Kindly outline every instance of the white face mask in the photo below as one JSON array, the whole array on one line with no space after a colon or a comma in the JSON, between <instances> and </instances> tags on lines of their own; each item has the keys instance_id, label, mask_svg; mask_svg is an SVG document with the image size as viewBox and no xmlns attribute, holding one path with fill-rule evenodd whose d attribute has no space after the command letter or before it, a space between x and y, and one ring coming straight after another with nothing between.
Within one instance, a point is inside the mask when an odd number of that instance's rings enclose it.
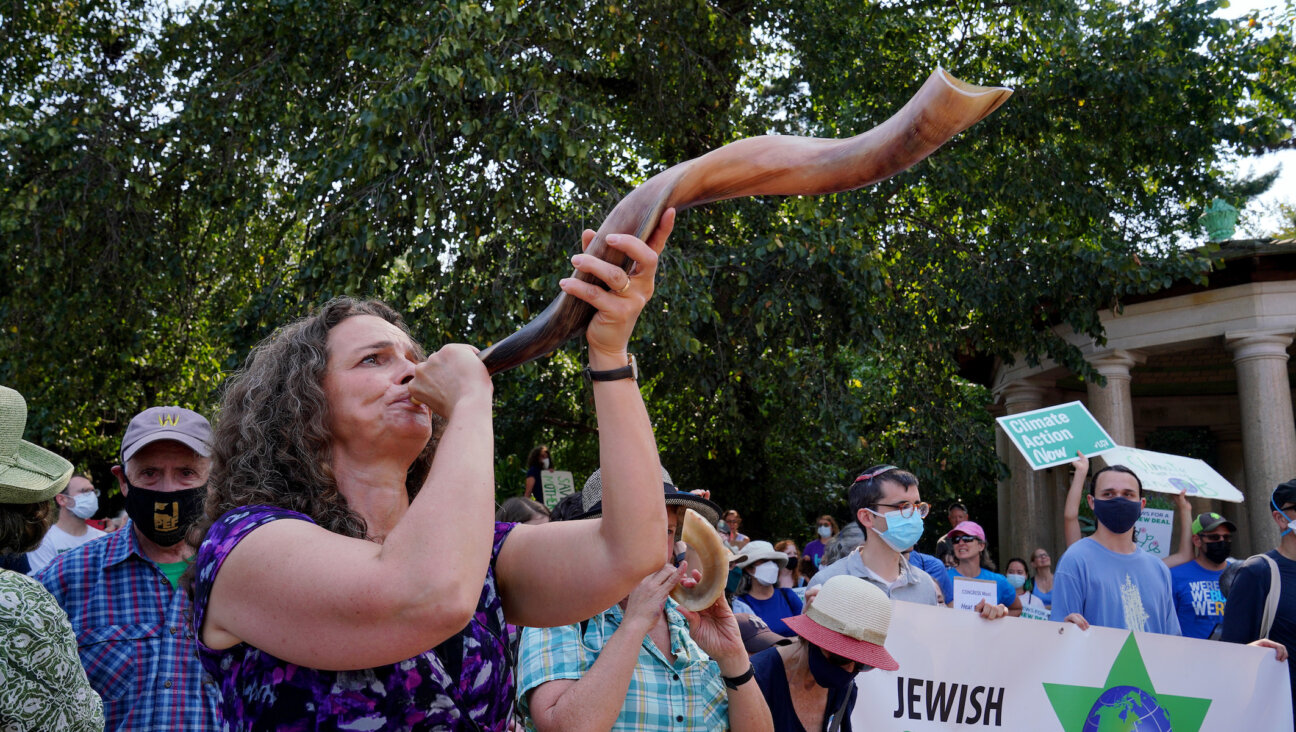
<instances>
[{"instance_id":1,"label":"white face mask","mask_svg":"<svg viewBox=\"0 0 1296 732\"><path fill-rule=\"evenodd\" d=\"M768 561L761 564L754 569L752 575L757 581L765 585L772 585L777 581L779 572L779 565L771 561Z\"/></svg>"},{"instance_id":2,"label":"white face mask","mask_svg":"<svg viewBox=\"0 0 1296 732\"><path fill-rule=\"evenodd\" d=\"M67 509L73 514L83 520L91 518L98 510L98 496L92 492L78 494L74 500L74 504Z\"/></svg>"},{"instance_id":3,"label":"white face mask","mask_svg":"<svg viewBox=\"0 0 1296 732\"><path fill-rule=\"evenodd\" d=\"M541 459L542 468L547 470L550 466L550 459L546 457Z\"/></svg>"}]
</instances>

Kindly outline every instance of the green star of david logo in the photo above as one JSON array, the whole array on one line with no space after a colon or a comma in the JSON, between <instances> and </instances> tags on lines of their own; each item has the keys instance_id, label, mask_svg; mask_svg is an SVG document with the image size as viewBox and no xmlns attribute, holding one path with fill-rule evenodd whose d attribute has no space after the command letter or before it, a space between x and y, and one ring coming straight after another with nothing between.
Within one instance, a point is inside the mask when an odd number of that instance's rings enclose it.
<instances>
[{"instance_id":1,"label":"green star of david logo","mask_svg":"<svg viewBox=\"0 0 1296 732\"><path fill-rule=\"evenodd\" d=\"M1065 732L1092 732L1160 730L1178 732L1199 732L1211 703L1210 699L1156 693L1132 632L1118 654L1102 687L1044 683L1044 689Z\"/></svg>"}]
</instances>

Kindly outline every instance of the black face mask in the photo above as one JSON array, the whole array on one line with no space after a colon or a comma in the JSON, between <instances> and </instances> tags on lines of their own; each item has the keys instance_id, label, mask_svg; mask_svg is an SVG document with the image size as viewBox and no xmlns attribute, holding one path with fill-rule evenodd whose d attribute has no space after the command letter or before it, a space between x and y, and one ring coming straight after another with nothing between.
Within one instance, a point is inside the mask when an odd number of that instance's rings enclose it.
<instances>
[{"instance_id":1,"label":"black face mask","mask_svg":"<svg viewBox=\"0 0 1296 732\"><path fill-rule=\"evenodd\" d=\"M1212 543L1203 543L1202 548L1202 553L1211 563L1218 564L1223 562L1229 557L1231 550L1231 541L1221 541Z\"/></svg>"},{"instance_id":2,"label":"black face mask","mask_svg":"<svg viewBox=\"0 0 1296 732\"><path fill-rule=\"evenodd\" d=\"M126 478L127 493L125 497L125 510L134 524L146 538L163 547L174 546L183 540L186 532L202 512L207 485L177 491L163 492L133 486Z\"/></svg>"}]
</instances>

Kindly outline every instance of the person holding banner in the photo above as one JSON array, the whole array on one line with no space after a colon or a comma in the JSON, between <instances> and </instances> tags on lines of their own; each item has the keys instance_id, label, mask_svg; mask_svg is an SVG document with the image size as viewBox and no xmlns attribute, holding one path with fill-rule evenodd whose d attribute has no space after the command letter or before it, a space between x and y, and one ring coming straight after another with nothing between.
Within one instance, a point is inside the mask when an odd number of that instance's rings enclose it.
<instances>
[{"instance_id":1,"label":"person holding banner","mask_svg":"<svg viewBox=\"0 0 1296 732\"><path fill-rule=\"evenodd\" d=\"M1277 486L1271 494L1271 515L1281 532L1278 545L1274 550L1251 557L1237 570L1226 601L1221 637L1226 642L1271 645L1280 644L1286 648L1296 647L1296 478ZM1296 717L1296 664L1289 663L1288 668L1291 679L1293 716ZM1278 650L1279 661L1287 655L1284 650Z\"/></svg>"},{"instance_id":2,"label":"person holding banner","mask_svg":"<svg viewBox=\"0 0 1296 732\"><path fill-rule=\"evenodd\" d=\"M889 671L898 670L899 664L885 648L893 605L882 590L859 578L839 575L824 583L805 613L786 620L798 637L796 643L771 648L754 655L751 660L756 680L767 703L777 732L796 732L832 730L852 731L851 714L857 695L854 678L858 673L878 668Z\"/></svg>"},{"instance_id":3,"label":"person holding banner","mask_svg":"<svg viewBox=\"0 0 1296 732\"><path fill-rule=\"evenodd\" d=\"M1163 562L1140 549L1133 540L1134 526L1146 502L1139 477L1127 467L1115 464L1098 471L1091 479L1088 500L1098 524L1094 534L1071 545L1059 562L1055 578L1051 620L1072 622L1086 630L1090 624L1136 631L1180 635L1181 631L1173 600L1169 569Z\"/></svg>"},{"instance_id":4,"label":"person holding banner","mask_svg":"<svg viewBox=\"0 0 1296 732\"><path fill-rule=\"evenodd\" d=\"M946 535L954 549L957 565L950 570L955 576L973 579L993 581L998 589L998 602L1008 608L1008 614L1017 618L1022 612L1022 603L1013 587L1005 577L993 571L994 565L987 554L985 534L981 526L975 522L963 521Z\"/></svg>"},{"instance_id":5,"label":"person holding banner","mask_svg":"<svg viewBox=\"0 0 1296 732\"><path fill-rule=\"evenodd\" d=\"M821 569L810 582L811 588L839 575L849 575L866 580L894 599L936 606L940 588L933 577L904 558L903 553L912 549L923 533L923 521L930 509L929 504L921 502L917 478L911 473L892 465L879 465L870 468L856 478L849 489L848 496L856 524L862 529L865 539L858 549ZM1006 605L998 603L980 602L975 609L986 619L996 619L1009 613ZM837 541L841 541L848 531L843 530Z\"/></svg>"}]
</instances>

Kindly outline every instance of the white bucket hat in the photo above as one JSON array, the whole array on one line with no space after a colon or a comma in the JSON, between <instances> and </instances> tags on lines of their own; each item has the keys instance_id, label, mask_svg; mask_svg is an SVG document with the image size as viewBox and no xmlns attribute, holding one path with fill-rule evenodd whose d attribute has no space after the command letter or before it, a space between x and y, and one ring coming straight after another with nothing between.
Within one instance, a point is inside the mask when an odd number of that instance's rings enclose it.
<instances>
[{"instance_id":1,"label":"white bucket hat","mask_svg":"<svg viewBox=\"0 0 1296 732\"><path fill-rule=\"evenodd\" d=\"M743 568L762 560L773 560L785 568L790 568L795 560L784 552L775 549L769 541L758 540L747 543L735 557L737 567Z\"/></svg>"},{"instance_id":2,"label":"white bucket hat","mask_svg":"<svg viewBox=\"0 0 1296 732\"><path fill-rule=\"evenodd\" d=\"M54 453L21 439L25 429L27 410L26 401L19 392L7 387L0 386L0 503L17 504L35 503L48 500L65 488L72 474L73 464Z\"/></svg>"}]
</instances>

